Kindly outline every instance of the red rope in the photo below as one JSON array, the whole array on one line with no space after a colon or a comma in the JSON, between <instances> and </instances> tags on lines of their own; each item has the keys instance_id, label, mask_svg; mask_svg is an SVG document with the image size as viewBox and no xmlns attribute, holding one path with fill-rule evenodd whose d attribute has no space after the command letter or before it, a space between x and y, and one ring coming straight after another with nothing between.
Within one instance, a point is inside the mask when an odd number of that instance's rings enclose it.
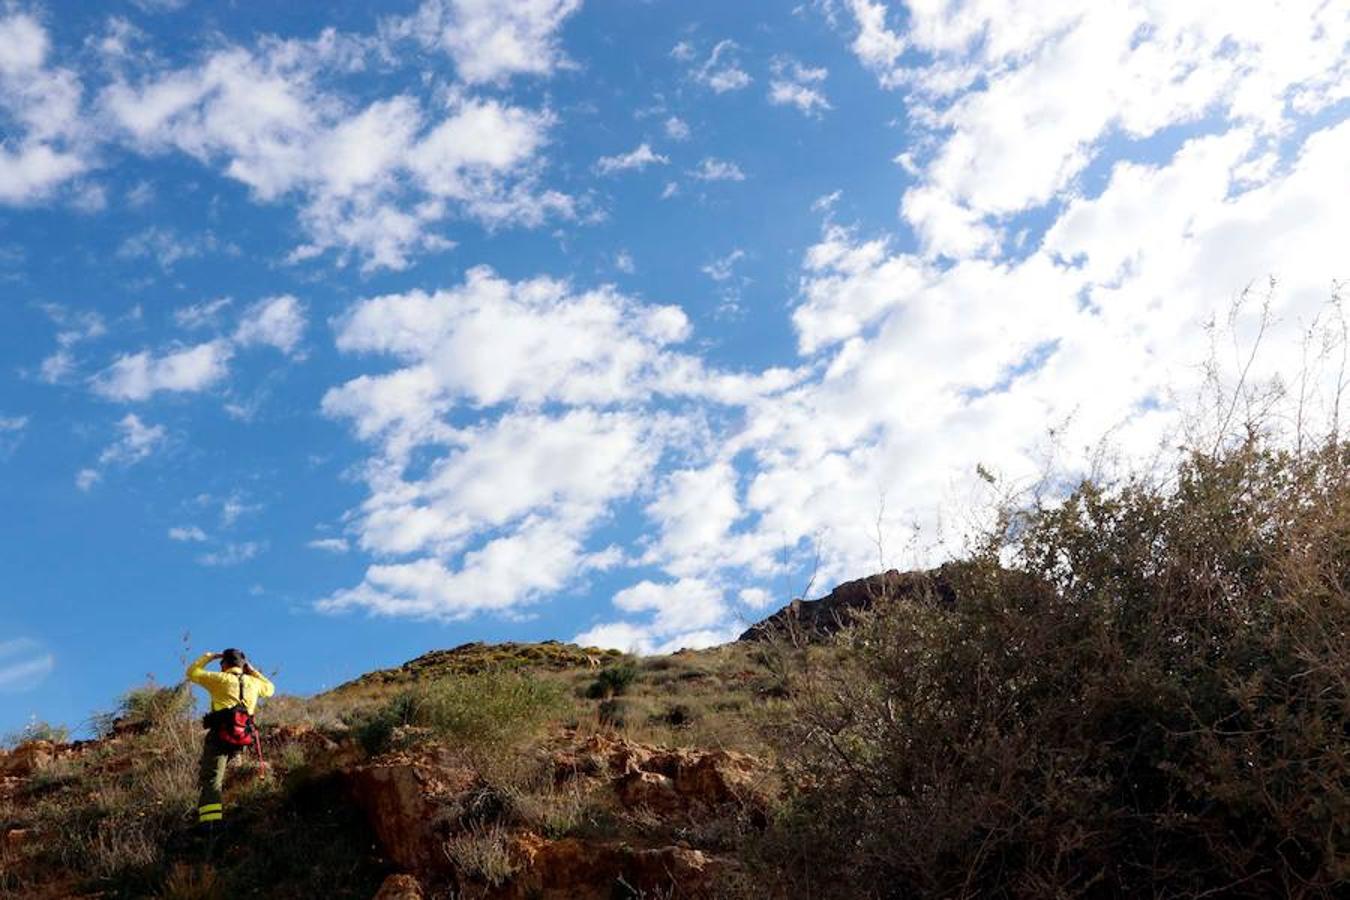
<instances>
[{"instance_id":1,"label":"red rope","mask_svg":"<svg viewBox=\"0 0 1350 900\"><path fill-rule=\"evenodd\" d=\"M265 777L266 765L263 755L261 744L261 732L255 728L254 741L255 749L257 753L259 764L259 781Z\"/></svg>"}]
</instances>

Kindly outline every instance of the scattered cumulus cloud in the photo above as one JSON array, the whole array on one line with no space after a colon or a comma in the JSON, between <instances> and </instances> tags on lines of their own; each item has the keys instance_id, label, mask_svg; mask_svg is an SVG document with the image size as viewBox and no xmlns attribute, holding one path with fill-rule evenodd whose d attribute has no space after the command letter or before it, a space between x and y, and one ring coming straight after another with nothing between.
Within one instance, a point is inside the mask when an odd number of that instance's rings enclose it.
<instances>
[{"instance_id":1,"label":"scattered cumulus cloud","mask_svg":"<svg viewBox=\"0 0 1350 900\"><path fill-rule=\"evenodd\" d=\"M694 80L718 94L744 89L752 83L752 77L741 68L737 59L739 48L734 40L724 39L716 44L705 61L693 70L691 74Z\"/></svg>"},{"instance_id":2,"label":"scattered cumulus cloud","mask_svg":"<svg viewBox=\"0 0 1350 900\"><path fill-rule=\"evenodd\" d=\"M764 390L762 383L708 371L694 358L675 348L689 336L689 320L678 307L645 305L607 288L575 293L566 283L545 278L511 282L480 266L455 288L375 297L357 303L338 324L338 348L350 354L374 354L399 361L392 371L361 376L327 392L322 407L373 447L364 473L370 494L352 520L359 548L385 560L369 567L361 584L338 591L320 603L324 610L362 609L379 614L453 620L484 611L507 612L617 563L608 548L587 549L584 539L655 471L667 449L681 442L692 424L671 415L644 416L630 407L659 396L675 403L697 397L719 401ZM412 468L414 451L431 465ZM465 414L473 424L451 424Z\"/></svg>"},{"instance_id":3,"label":"scattered cumulus cloud","mask_svg":"<svg viewBox=\"0 0 1350 900\"><path fill-rule=\"evenodd\" d=\"M858 27L851 46L853 51L864 65L875 73L884 86L893 87L902 82L902 72L897 67L897 62L906 49L907 44L903 36L888 26L888 6L880 0L844 0ZM942 17L949 23L956 16L948 14Z\"/></svg>"},{"instance_id":4,"label":"scattered cumulus cloud","mask_svg":"<svg viewBox=\"0 0 1350 900\"><path fill-rule=\"evenodd\" d=\"M232 304L231 298L222 297L179 308L173 312L173 316L176 323L181 327L188 329L198 329L217 326L221 313Z\"/></svg>"},{"instance_id":5,"label":"scattered cumulus cloud","mask_svg":"<svg viewBox=\"0 0 1350 900\"><path fill-rule=\"evenodd\" d=\"M289 356L297 357L307 323L304 305L291 294L262 299L243 310L232 335L157 352L148 350L120 355L109 365L89 379L90 388L99 396L118 402L143 402L160 393L200 393L219 386L228 378L231 361L239 350L259 346L269 346ZM231 302L227 297L181 308L173 314L178 325L191 329L215 326ZM55 381L73 368L73 361L60 350L44 364L44 375L51 369L48 380ZM78 338L78 332L65 332Z\"/></svg>"},{"instance_id":6,"label":"scattered cumulus cloud","mask_svg":"<svg viewBox=\"0 0 1350 900\"><path fill-rule=\"evenodd\" d=\"M152 260L165 270L170 270L181 261L218 253L237 256L240 252L237 246L219 239L211 232L187 237L168 227L151 226L126 238L119 247L116 254L119 258L132 260L147 259Z\"/></svg>"},{"instance_id":7,"label":"scattered cumulus cloud","mask_svg":"<svg viewBox=\"0 0 1350 900\"><path fill-rule=\"evenodd\" d=\"M668 138L672 140L679 141L687 140L691 134L690 126L682 119L676 116L670 116L665 121L663 127L665 133Z\"/></svg>"},{"instance_id":8,"label":"scattered cumulus cloud","mask_svg":"<svg viewBox=\"0 0 1350 900\"><path fill-rule=\"evenodd\" d=\"M147 351L119 356L112 364L91 379L91 387L95 393L108 399L122 402L143 401L160 392L180 393L204 391L220 383L226 376L233 349L228 341L218 339L158 354Z\"/></svg>"},{"instance_id":9,"label":"scattered cumulus cloud","mask_svg":"<svg viewBox=\"0 0 1350 900\"><path fill-rule=\"evenodd\" d=\"M178 542L205 542L208 537L204 530L197 526L193 525L191 526L179 526L171 527L168 531L168 537L172 540Z\"/></svg>"},{"instance_id":10,"label":"scattered cumulus cloud","mask_svg":"<svg viewBox=\"0 0 1350 900\"><path fill-rule=\"evenodd\" d=\"M567 19L581 7L581 0L527 0L512 2L493 0L425 0L412 16L384 21L382 30L387 37L415 39L426 47L444 52L454 60L459 76L468 83L500 82L514 75L546 76L567 63L558 41L558 33Z\"/></svg>"},{"instance_id":11,"label":"scattered cumulus cloud","mask_svg":"<svg viewBox=\"0 0 1350 900\"><path fill-rule=\"evenodd\" d=\"M15 6L0 7L0 126L7 137L0 149L0 204L22 206L46 200L62 186L93 167L91 151L81 116L83 86L75 71L50 64L51 38L39 19Z\"/></svg>"},{"instance_id":12,"label":"scattered cumulus cloud","mask_svg":"<svg viewBox=\"0 0 1350 900\"><path fill-rule=\"evenodd\" d=\"M128 413L117 424L117 438L106 446L99 456L96 465L82 469L76 474L76 485L82 491L87 491L102 480L104 471L112 467L126 468L145 460L166 444L168 431L162 426L146 424L138 415Z\"/></svg>"},{"instance_id":13,"label":"scattered cumulus cloud","mask_svg":"<svg viewBox=\"0 0 1350 900\"><path fill-rule=\"evenodd\" d=\"M696 58L697 52L691 43L687 41L681 41L673 46L669 54L671 58L681 62L690 62Z\"/></svg>"},{"instance_id":14,"label":"scattered cumulus cloud","mask_svg":"<svg viewBox=\"0 0 1350 900\"><path fill-rule=\"evenodd\" d=\"M493 99L454 95L443 106L429 109L415 97L401 93L358 106L325 84L328 72L360 64L366 50L361 42L328 31L316 41L265 41L255 48L229 46L216 50L197 65L134 79L122 75L99 92L98 105L120 140L147 156L181 152L245 185L258 203L298 202L300 223L309 239L289 252L287 260L297 264L332 251L340 264L355 257L365 270L406 268L412 254L448 249L453 243L438 233L438 223L457 212L486 224L537 226L550 217L574 215L572 199L558 192L537 188L538 157L554 119L549 113L525 109ZM154 232L128 250L177 260L183 251Z\"/></svg>"},{"instance_id":15,"label":"scattered cumulus cloud","mask_svg":"<svg viewBox=\"0 0 1350 900\"><path fill-rule=\"evenodd\" d=\"M721 589L697 578L687 578L671 582L642 581L617 593L612 600L615 610L630 614L647 614L647 621L635 622L631 620L598 625L577 635L573 640L580 645L607 647L646 654L669 653L682 648L697 649L725 642L736 635L726 624L728 609Z\"/></svg>"},{"instance_id":16,"label":"scattered cumulus cloud","mask_svg":"<svg viewBox=\"0 0 1350 900\"><path fill-rule=\"evenodd\" d=\"M635 170L641 171L650 165L665 165L669 163L669 159L665 156L655 153L649 145L644 142L633 150L627 153L610 156L602 157L597 161L596 169L600 174L609 175L624 171Z\"/></svg>"},{"instance_id":17,"label":"scattered cumulus cloud","mask_svg":"<svg viewBox=\"0 0 1350 900\"><path fill-rule=\"evenodd\" d=\"M38 376L42 381L53 384L66 382L74 375L79 365L76 350L79 345L103 337L107 332L107 325L102 315L95 311L77 311L58 304L46 304L42 309L57 327L56 341L57 349L43 360L39 367Z\"/></svg>"},{"instance_id":18,"label":"scattered cumulus cloud","mask_svg":"<svg viewBox=\"0 0 1350 900\"><path fill-rule=\"evenodd\" d=\"M792 105L807 116L818 116L831 107L820 87L828 74L826 69L805 67L795 60L775 59L772 64L772 77L770 83L769 99L773 105Z\"/></svg>"},{"instance_id":19,"label":"scattered cumulus cloud","mask_svg":"<svg viewBox=\"0 0 1350 900\"><path fill-rule=\"evenodd\" d=\"M307 545L309 548L335 554L346 554L350 549L349 543L346 539L340 538L323 538L309 541Z\"/></svg>"},{"instance_id":20,"label":"scattered cumulus cloud","mask_svg":"<svg viewBox=\"0 0 1350 900\"><path fill-rule=\"evenodd\" d=\"M208 567L231 567L240 565L255 558L266 550L267 546L265 542L247 541L248 542L228 543L215 550L199 555L196 559L199 564Z\"/></svg>"},{"instance_id":21,"label":"scattered cumulus cloud","mask_svg":"<svg viewBox=\"0 0 1350 900\"><path fill-rule=\"evenodd\" d=\"M305 311L302 303L293 295L281 295L259 301L244 311L234 335L234 344L244 347L262 344L272 347L287 355L294 355L303 336L306 325Z\"/></svg>"},{"instance_id":22,"label":"scattered cumulus cloud","mask_svg":"<svg viewBox=\"0 0 1350 900\"><path fill-rule=\"evenodd\" d=\"M0 462L4 461L10 457L22 442L30 420L28 416L17 416L0 414Z\"/></svg>"},{"instance_id":23,"label":"scattered cumulus cloud","mask_svg":"<svg viewBox=\"0 0 1350 900\"><path fill-rule=\"evenodd\" d=\"M705 157L696 169L691 170L687 173L695 179L703 181L744 181L746 177L737 163L712 157Z\"/></svg>"},{"instance_id":24,"label":"scattered cumulus cloud","mask_svg":"<svg viewBox=\"0 0 1350 900\"><path fill-rule=\"evenodd\" d=\"M701 271L710 278L717 282L725 282L733 277L735 264L746 256L744 249L737 248L725 256L715 260L702 267Z\"/></svg>"}]
</instances>

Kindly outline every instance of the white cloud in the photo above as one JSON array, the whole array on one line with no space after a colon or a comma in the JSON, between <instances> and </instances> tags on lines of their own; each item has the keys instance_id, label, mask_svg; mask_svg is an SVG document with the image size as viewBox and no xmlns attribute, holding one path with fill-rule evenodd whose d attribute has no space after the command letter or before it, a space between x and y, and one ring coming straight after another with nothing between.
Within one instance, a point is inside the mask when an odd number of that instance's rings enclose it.
<instances>
[{"instance_id":1,"label":"white cloud","mask_svg":"<svg viewBox=\"0 0 1350 900\"><path fill-rule=\"evenodd\" d=\"M148 13L160 13L177 11L183 8L188 4L189 0L131 0L141 10Z\"/></svg>"},{"instance_id":2,"label":"white cloud","mask_svg":"<svg viewBox=\"0 0 1350 900\"><path fill-rule=\"evenodd\" d=\"M616 269L626 274L632 274L636 272L636 265L631 253L625 250L616 254L614 264Z\"/></svg>"},{"instance_id":3,"label":"white cloud","mask_svg":"<svg viewBox=\"0 0 1350 900\"><path fill-rule=\"evenodd\" d=\"M687 174L696 179L704 181L745 181L745 175L736 163L711 157L705 157L696 169L690 170Z\"/></svg>"},{"instance_id":4,"label":"white cloud","mask_svg":"<svg viewBox=\"0 0 1350 900\"><path fill-rule=\"evenodd\" d=\"M181 327L192 329L196 329L214 326L218 322L220 313L224 311L233 301L227 297L223 297L212 300L205 301L175 310L173 314L175 322Z\"/></svg>"},{"instance_id":5,"label":"white cloud","mask_svg":"<svg viewBox=\"0 0 1350 900\"><path fill-rule=\"evenodd\" d=\"M910 119L933 130L936 149L922 165L923 180L904 197L903 211L931 253L958 258L976 253L997 253L1005 239L998 227L1002 218L1042 204L1067 188L1102 149L1102 138L1114 134L1137 141L1170 127L1218 115L1270 139L1284 133L1291 118L1309 116L1346 96L1350 73L1344 49L1350 38L1350 23L1339 8L1313 0L1283 6L1255 5L1235 11L1214 2L1171 6L1145 0L1080 8L980 1L958 8L921 5L911 10L907 37L917 55L910 68L895 67L903 41L883 37L884 7L862 0L850 3L862 29L854 51L889 84L909 87Z\"/></svg>"},{"instance_id":6,"label":"white cloud","mask_svg":"<svg viewBox=\"0 0 1350 900\"><path fill-rule=\"evenodd\" d=\"M714 281L721 283L730 280L735 274L734 270L736 263L746 256L745 251L737 247L724 257L714 260L702 267L701 271Z\"/></svg>"},{"instance_id":7,"label":"white cloud","mask_svg":"<svg viewBox=\"0 0 1350 900\"><path fill-rule=\"evenodd\" d=\"M234 342L241 347L262 344L271 346L288 355L294 355L306 329L305 306L293 295L280 295L259 301L245 310L234 335Z\"/></svg>"},{"instance_id":8,"label":"white cloud","mask_svg":"<svg viewBox=\"0 0 1350 900\"><path fill-rule=\"evenodd\" d=\"M7 137L0 149L0 204L23 205L46 200L56 189L92 167L81 122L81 83L72 70L50 66L51 38L36 17L11 5L0 10L0 127Z\"/></svg>"},{"instance_id":9,"label":"white cloud","mask_svg":"<svg viewBox=\"0 0 1350 900\"><path fill-rule=\"evenodd\" d=\"M375 443L376 452L365 468L370 496L352 520L361 549L385 557L415 557L407 561L372 565L360 585L335 593L321 604L327 610L362 608L382 614L454 619L486 610L509 611L618 561L613 550L586 547L586 540L615 506L641 489L669 448L683 441L692 424L673 415L643 414L628 408L657 396L669 398L743 396L763 389L755 383L707 372L696 361L669 348L688 336L688 320L677 307L645 306L607 289L575 293L564 283L543 278L511 283L480 267L459 287L430 294L417 291L361 301L338 324L338 347L347 352L379 353L399 359L401 367L384 375L364 375L328 392L323 407L332 416L351 419L359 436ZM409 472L412 450L429 462ZM451 425L451 414L475 420L477 424Z\"/></svg>"},{"instance_id":10,"label":"white cloud","mask_svg":"<svg viewBox=\"0 0 1350 900\"><path fill-rule=\"evenodd\" d=\"M573 216L573 200L557 192L538 189L539 154L553 121L552 115L452 92L440 109L428 110L414 97L404 94L377 99L360 107L324 83L329 73L363 65L364 43L327 31L313 42L265 40L254 50L233 46L215 51L197 66L160 72L137 83L119 77L100 93L100 107L121 138L145 155L180 151L246 185L259 203L296 199L308 241L292 250L287 259L297 263L334 250L341 264L354 255L365 269L404 269L414 253L447 249L453 244L436 231L439 222L459 212L491 226L514 224L534 227L552 216Z\"/></svg>"},{"instance_id":11,"label":"white cloud","mask_svg":"<svg viewBox=\"0 0 1350 900\"><path fill-rule=\"evenodd\" d=\"M132 465L147 458L164 443L166 436L165 427L146 425L136 414L128 414L117 424L121 434L118 440L104 449L99 458L100 465L105 466L112 464L123 465Z\"/></svg>"},{"instance_id":12,"label":"white cloud","mask_svg":"<svg viewBox=\"0 0 1350 900\"><path fill-rule=\"evenodd\" d=\"M225 528L231 528L242 516L260 511L264 507L260 504L247 502L242 494L235 492L219 500L221 525ZM208 504L213 500L208 494L198 498L201 503Z\"/></svg>"},{"instance_id":13,"label":"white cloud","mask_svg":"<svg viewBox=\"0 0 1350 900\"><path fill-rule=\"evenodd\" d=\"M159 392L199 392L211 388L225 378L233 351L228 341L214 340L155 356L147 351L120 356L109 366L90 380L94 392L108 399L122 401L142 401Z\"/></svg>"},{"instance_id":14,"label":"white cloud","mask_svg":"<svg viewBox=\"0 0 1350 900\"><path fill-rule=\"evenodd\" d=\"M541 278L511 284L484 266L470 270L462 287L429 294L419 291L374 298L356 305L339 325L337 343L342 351L393 354L408 365L382 377L363 376L329 392L323 406L330 414L353 417L362 436L389 434L394 441L419 440L437 433L436 418L461 402L483 407L505 402L613 403L658 389L695 390L697 386L681 387L676 382L690 374L692 360L667 353L664 348L687 337L689 320L677 306L644 306L605 288L573 295L564 282Z\"/></svg>"},{"instance_id":15,"label":"white cloud","mask_svg":"<svg viewBox=\"0 0 1350 900\"><path fill-rule=\"evenodd\" d=\"M209 231L199 235L185 236L168 227L151 226L126 238L118 248L116 255L123 259L152 259L164 270L172 269L178 262L218 253L229 255L239 255L238 246L222 241Z\"/></svg>"},{"instance_id":16,"label":"white cloud","mask_svg":"<svg viewBox=\"0 0 1350 900\"><path fill-rule=\"evenodd\" d=\"M887 22L887 5L879 0L845 0L859 28L852 44L853 51L864 64L876 74L884 85L893 86L899 83L901 76L895 65L906 48L906 42L900 34L889 29Z\"/></svg>"},{"instance_id":17,"label":"white cloud","mask_svg":"<svg viewBox=\"0 0 1350 900\"><path fill-rule=\"evenodd\" d=\"M310 548L336 554L342 554L347 553L350 549L348 541L342 538L323 538L309 541L307 545Z\"/></svg>"},{"instance_id":18,"label":"white cloud","mask_svg":"<svg viewBox=\"0 0 1350 900\"><path fill-rule=\"evenodd\" d=\"M738 600L744 605L752 610L763 610L771 606L775 600L774 595L769 591L759 588L748 588L738 591Z\"/></svg>"},{"instance_id":19,"label":"white cloud","mask_svg":"<svg viewBox=\"0 0 1350 900\"><path fill-rule=\"evenodd\" d=\"M691 131L687 123L682 119L676 116L670 116L665 121L663 126L666 136L672 140L679 141L687 140L691 136Z\"/></svg>"},{"instance_id":20,"label":"white cloud","mask_svg":"<svg viewBox=\"0 0 1350 900\"><path fill-rule=\"evenodd\" d=\"M190 526L179 526L171 527L168 531L168 536L171 540L179 542L203 542L207 540L207 535L199 526L192 525Z\"/></svg>"},{"instance_id":21,"label":"white cloud","mask_svg":"<svg viewBox=\"0 0 1350 900\"><path fill-rule=\"evenodd\" d=\"M691 73L694 80L704 85L719 94L742 89L752 83L752 78L741 68L736 58L738 46L733 40L725 39L716 44L704 63Z\"/></svg>"},{"instance_id":22,"label":"white cloud","mask_svg":"<svg viewBox=\"0 0 1350 900\"><path fill-rule=\"evenodd\" d=\"M212 389L226 380L232 362L238 350L261 345L270 346L292 357L299 357L299 346L307 325L304 305L292 295L279 295L261 300L244 309L231 335L157 353L147 350L118 356L113 362L88 380L91 389L103 398L124 402L142 402L159 393L196 393ZM196 329L214 326L219 322L220 314L232 302L228 297L189 306L175 311L174 318L180 326ZM75 362L67 348L85 337L81 331L66 331L58 335L59 352L44 361L42 372L45 381L59 381L74 370ZM95 320L101 330L101 320Z\"/></svg>"},{"instance_id":23,"label":"white cloud","mask_svg":"<svg viewBox=\"0 0 1350 900\"><path fill-rule=\"evenodd\" d=\"M95 311L75 311L57 304L46 304L42 309L58 328L56 339L58 350L41 364L41 375L44 381L55 383L61 381L73 371L75 364L73 350L77 345L103 337L107 332L107 325L101 314Z\"/></svg>"},{"instance_id":24,"label":"white cloud","mask_svg":"<svg viewBox=\"0 0 1350 900\"><path fill-rule=\"evenodd\" d=\"M28 416L20 416L14 417L0 416L0 433L15 433L25 429L29 421Z\"/></svg>"},{"instance_id":25,"label":"white cloud","mask_svg":"<svg viewBox=\"0 0 1350 900\"><path fill-rule=\"evenodd\" d=\"M819 559L814 591L882 565L926 566L960 550L989 497L975 465L994 467L1002 485L1030 485L1052 452L1060 472L1088 473L1103 436L1127 459L1145 460L1185 439L1183 398L1196 396L1209 346L1203 327L1249 284L1278 276L1255 380L1299 373L1305 334L1329 364L1311 374L1306 401L1323 421L1335 415L1337 366L1344 340L1330 286L1344 282L1342 236L1349 232L1350 123L1316 115L1347 82L1343 48L1350 22L1318 5L1283 11L1131 4L1065 12L1018 4L913 5L905 35L891 30L882 3L850 2L864 17L854 48L889 86L906 87L915 132L909 166L918 183L904 198L902 212L921 240L917 253L899 236L865 234L829 220L804 258L793 324L808 375L786 388L747 399L744 419L703 447L705 457L667 472L644 511L657 532L638 561L668 574L623 596L624 618L585 630L577 639L648 652L673 647L681 622L657 623L689 579L736 595L746 613L772 606L776 585ZM1143 137L1182 125L1197 133L1149 150L1148 161L1114 160L1108 136ZM1240 307L1232 326L1244 350L1260 326L1259 298ZM1076 179L1088 164L1105 173L1105 186L1090 195ZM1045 220L1044 231L1013 219L1035 212ZM1291 13L1299 24L1281 31L1273 17ZM1291 396L1273 412L1293 419Z\"/></svg>"},{"instance_id":26,"label":"white cloud","mask_svg":"<svg viewBox=\"0 0 1350 900\"><path fill-rule=\"evenodd\" d=\"M597 161L596 168L600 174L607 175L630 170L642 170L651 165L665 165L669 163L669 158L655 153L646 142L628 153L611 156L602 157Z\"/></svg>"},{"instance_id":27,"label":"white cloud","mask_svg":"<svg viewBox=\"0 0 1350 900\"><path fill-rule=\"evenodd\" d=\"M199 555L196 560L201 565L211 567L230 567L240 565L255 558L267 549L266 542L250 542L229 543L216 550Z\"/></svg>"},{"instance_id":28,"label":"white cloud","mask_svg":"<svg viewBox=\"0 0 1350 900\"><path fill-rule=\"evenodd\" d=\"M119 436L100 453L96 466L83 468L76 474L76 485L82 491L88 491L102 479L104 471L113 466L128 467L143 461L163 447L167 440L167 430L162 426L147 424L135 414L127 414L117 424Z\"/></svg>"},{"instance_id":29,"label":"white cloud","mask_svg":"<svg viewBox=\"0 0 1350 900\"><path fill-rule=\"evenodd\" d=\"M499 82L515 74L548 75L566 62L556 36L566 19L580 8L582 0L425 0L413 16L384 22L384 31L392 37L413 37L425 46L441 50L453 58L460 78L469 83Z\"/></svg>"},{"instance_id":30,"label":"white cloud","mask_svg":"<svg viewBox=\"0 0 1350 900\"><path fill-rule=\"evenodd\" d=\"M770 82L769 100L773 105L793 105L801 112L809 116L817 116L832 107L819 87L828 74L826 69L804 67L795 60L775 59L771 67L773 76Z\"/></svg>"},{"instance_id":31,"label":"white cloud","mask_svg":"<svg viewBox=\"0 0 1350 900\"><path fill-rule=\"evenodd\" d=\"M29 638L13 638L0 641L0 692L7 693L23 692L36 688L55 670L56 658L40 641Z\"/></svg>"},{"instance_id":32,"label":"white cloud","mask_svg":"<svg viewBox=\"0 0 1350 900\"><path fill-rule=\"evenodd\" d=\"M613 598L613 606L621 612L632 614L650 613L650 618L641 624L629 621L601 624L574 637L577 644L616 648L646 654L667 653L686 647L695 649L721 643L734 637L734 630L727 625L728 610L720 589L698 578L686 578L671 582L643 581L619 592Z\"/></svg>"}]
</instances>

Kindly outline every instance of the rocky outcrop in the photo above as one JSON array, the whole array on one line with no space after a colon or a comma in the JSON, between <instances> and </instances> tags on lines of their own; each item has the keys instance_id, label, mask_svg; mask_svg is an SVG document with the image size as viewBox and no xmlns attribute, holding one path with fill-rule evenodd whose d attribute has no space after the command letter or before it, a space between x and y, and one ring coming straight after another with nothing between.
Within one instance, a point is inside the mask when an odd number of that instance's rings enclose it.
<instances>
[{"instance_id":1,"label":"rocky outcrop","mask_svg":"<svg viewBox=\"0 0 1350 900\"><path fill-rule=\"evenodd\" d=\"M948 565L929 571L900 572L895 570L840 584L827 595L815 600L796 599L778 612L748 629L739 637L739 641L759 641L778 636L793 641L810 641L829 636L847 625L860 611L872 608L876 604L898 602L936 602L949 605L955 602L956 592Z\"/></svg>"},{"instance_id":2,"label":"rocky outcrop","mask_svg":"<svg viewBox=\"0 0 1350 900\"><path fill-rule=\"evenodd\" d=\"M449 872L450 864L443 848L450 826L450 810L453 799L470 791L478 780L472 771L445 762L430 754L396 754L378 758L370 763L347 770L344 775L348 790L370 824L386 856L399 868L415 872Z\"/></svg>"},{"instance_id":3,"label":"rocky outcrop","mask_svg":"<svg viewBox=\"0 0 1350 900\"><path fill-rule=\"evenodd\" d=\"M699 898L710 896L720 874L728 870L728 863L687 847L675 846L642 849L622 842L588 841L571 838L550 841L531 833L522 833L512 840L511 853L520 874L509 883L484 895L491 900L612 900L616 898L668 897Z\"/></svg>"},{"instance_id":4,"label":"rocky outcrop","mask_svg":"<svg viewBox=\"0 0 1350 900\"><path fill-rule=\"evenodd\" d=\"M50 767L57 758L68 753L68 745L60 745L44 740L36 740L21 744L13 750L0 756L0 776L18 778L27 778Z\"/></svg>"},{"instance_id":5,"label":"rocky outcrop","mask_svg":"<svg viewBox=\"0 0 1350 900\"><path fill-rule=\"evenodd\" d=\"M306 757L318 757L335 753L339 745L329 737L311 726L303 724L288 724L267 728L263 732L263 739L268 751L275 751L287 746L299 747Z\"/></svg>"},{"instance_id":6,"label":"rocky outcrop","mask_svg":"<svg viewBox=\"0 0 1350 900\"><path fill-rule=\"evenodd\" d=\"M608 734L595 734L574 746L555 752L552 758L556 782L564 782L577 776L611 778L618 800L627 807L646 807L660 814L707 812L729 804L762 807L762 797L756 785L767 767L754 757L734 751L660 747L633 742Z\"/></svg>"},{"instance_id":7,"label":"rocky outcrop","mask_svg":"<svg viewBox=\"0 0 1350 900\"><path fill-rule=\"evenodd\" d=\"M514 816L507 803L469 769L435 748L387 754L342 772L347 791L363 811L388 862L412 878L385 881L380 898L417 898L422 885L454 884L460 894L499 900L609 900L614 897L704 897L732 864L727 859L683 843L665 844L659 837L628 840L570 837L548 839ZM763 808L759 783L767 767L750 755L721 750L695 750L642 744L604 733L585 736L569 733L547 759L558 784L588 778L591 790L611 791L616 805L678 822ZM501 840L512 876L497 884L474 882L475 873L457 871L450 843L482 833L486 827Z\"/></svg>"}]
</instances>

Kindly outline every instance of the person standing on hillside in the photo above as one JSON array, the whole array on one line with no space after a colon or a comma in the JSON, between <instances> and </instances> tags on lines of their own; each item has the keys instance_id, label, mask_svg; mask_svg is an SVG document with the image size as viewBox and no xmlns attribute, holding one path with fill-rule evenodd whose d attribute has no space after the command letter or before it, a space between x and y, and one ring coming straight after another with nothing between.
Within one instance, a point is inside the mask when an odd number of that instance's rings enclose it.
<instances>
[{"instance_id":1,"label":"person standing on hillside","mask_svg":"<svg viewBox=\"0 0 1350 900\"><path fill-rule=\"evenodd\" d=\"M223 820L222 790L228 762L247 747L254 746L258 739L254 719L258 699L273 696L275 686L247 660L242 650L230 648L224 651L203 654L188 667L186 674L188 680L204 688L210 697L210 711L201 721L207 730L199 772L200 793L197 824L210 829ZM206 666L218 658L220 662L220 672L207 671Z\"/></svg>"}]
</instances>

